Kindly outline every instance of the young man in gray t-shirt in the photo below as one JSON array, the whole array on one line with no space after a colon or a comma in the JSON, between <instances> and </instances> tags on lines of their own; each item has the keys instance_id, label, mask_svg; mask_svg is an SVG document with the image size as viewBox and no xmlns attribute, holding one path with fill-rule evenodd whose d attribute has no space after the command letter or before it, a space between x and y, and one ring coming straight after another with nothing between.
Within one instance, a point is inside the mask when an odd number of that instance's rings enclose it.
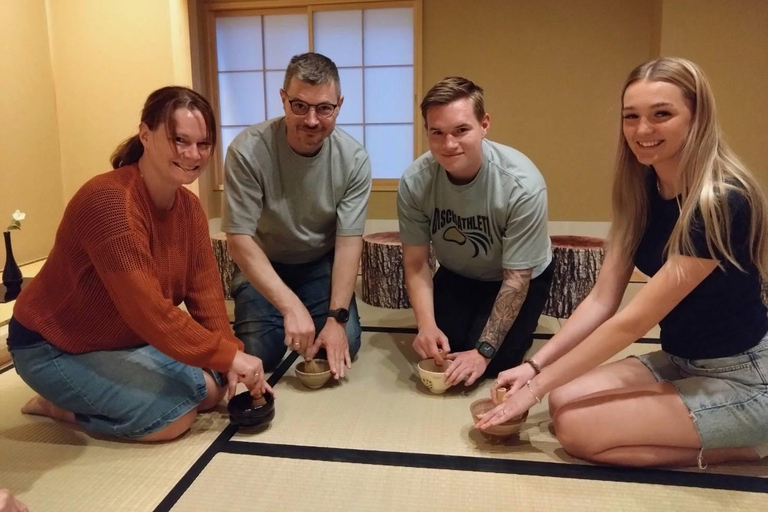
<instances>
[{"instance_id":1,"label":"young man in gray t-shirt","mask_svg":"<svg viewBox=\"0 0 768 512\"><path fill-rule=\"evenodd\" d=\"M553 272L551 247L547 229L547 199L545 182L535 165L519 151L484 139L491 121L484 109L482 89L467 79L452 76L439 82L427 94L421 104L430 150L411 165L400 180L398 191L398 212L404 256L405 280L418 325L414 348L422 357L453 360L445 374L451 385L464 381L468 386L484 375L494 377L501 371L519 364L532 343L533 334L546 301ZM433 278L428 263L430 241L441 266Z\"/></svg>"},{"instance_id":2,"label":"young man in gray t-shirt","mask_svg":"<svg viewBox=\"0 0 768 512\"><path fill-rule=\"evenodd\" d=\"M244 343L246 352L262 358L266 372L276 368L288 346L310 360L324 350L335 378L343 378L360 346L361 327L353 292L362 251L362 239L371 184L371 167L367 152L357 141L334 125L343 100L337 68L331 60L319 54L309 53L291 58L281 93L286 116L252 126L240 133L229 146L225 164L225 206L221 229L227 233L228 250L236 264L231 288L235 304L235 333Z\"/></svg>"}]
</instances>

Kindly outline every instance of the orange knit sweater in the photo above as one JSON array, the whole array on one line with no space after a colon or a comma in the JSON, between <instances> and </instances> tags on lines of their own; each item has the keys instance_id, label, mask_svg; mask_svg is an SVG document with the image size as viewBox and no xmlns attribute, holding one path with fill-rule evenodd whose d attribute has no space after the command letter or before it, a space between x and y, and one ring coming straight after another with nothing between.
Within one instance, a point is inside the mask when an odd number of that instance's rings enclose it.
<instances>
[{"instance_id":1,"label":"orange knit sweater","mask_svg":"<svg viewBox=\"0 0 768 512\"><path fill-rule=\"evenodd\" d=\"M88 181L69 202L58 230L54 246L41 271L21 293L15 304L13 315L24 326L39 333L52 344L69 354L131 347L148 343L169 356L185 364L226 372L242 343L232 334L204 213L197 197L186 189L178 190L172 211L162 211L155 206L135 164L102 174ZM177 307L183 301L190 315Z\"/></svg>"}]
</instances>

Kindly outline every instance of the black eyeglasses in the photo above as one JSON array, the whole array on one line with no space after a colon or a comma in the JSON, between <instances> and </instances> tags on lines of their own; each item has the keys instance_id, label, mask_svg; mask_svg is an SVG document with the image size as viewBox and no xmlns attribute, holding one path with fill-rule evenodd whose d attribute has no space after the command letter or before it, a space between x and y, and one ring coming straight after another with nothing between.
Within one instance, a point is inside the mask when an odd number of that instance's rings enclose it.
<instances>
[{"instance_id":1,"label":"black eyeglasses","mask_svg":"<svg viewBox=\"0 0 768 512\"><path fill-rule=\"evenodd\" d=\"M303 116L309 114L310 108L314 108L318 117L323 118L328 118L332 116L339 104L324 103L316 104L310 104L302 100L296 99L288 99L292 112L296 115Z\"/></svg>"}]
</instances>

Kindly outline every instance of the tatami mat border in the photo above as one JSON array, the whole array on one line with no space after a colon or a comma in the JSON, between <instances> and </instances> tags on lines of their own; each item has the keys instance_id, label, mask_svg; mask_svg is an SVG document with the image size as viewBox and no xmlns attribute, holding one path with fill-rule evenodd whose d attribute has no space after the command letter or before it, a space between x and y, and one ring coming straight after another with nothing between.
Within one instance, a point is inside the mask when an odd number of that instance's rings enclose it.
<instances>
[{"instance_id":1,"label":"tatami mat border","mask_svg":"<svg viewBox=\"0 0 768 512\"><path fill-rule=\"evenodd\" d=\"M768 493L768 480L758 477L689 472L657 469L633 468L544 462L416 453L334 448L235 441L229 441L221 451L229 454L265 456L269 457L390 466L510 474L632 483L664 485L763 493Z\"/></svg>"},{"instance_id":2,"label":"tatami mat border","mask_svg":"<svg viewBox=\"0 0 768 512\"><path fill-rule=\"evenodd\" d=\"M459 456L321 447L235 441L231 440L238 428L229 425L157 507L154 512L169 512L217 453L264 456L281 458L420 468L523 475L646 484L726 490L768 494L768 479L757 477L703 473L657 469L616 467L576 464L560 464L544 462ZM295 355L284 360L268 381L273 387L296 359ZM412 332L414 329L396 328L362 328L368 332Z\"/></svg>"},{"instance_id":3,"label":"tatami mat border","mask_svg":"<svg viewBox=\"0 0 768 512\"><path fill-rule=\"evenodd\" d=\"M215 456L219 453L266 456L280 458L420 468L566 478L727 490L768 494L768 479L757 477L703 473L671 470L569 464L460 456L305 446L233 441L232 437L237 433L237 427L229 425L206 450L155 509L155 512L169 512ZM363 326L362 332L417 334L416 328ZM268 380L273 387L296 360L295 352L284 361ZM550 339L554 335L549 333L535 333L534 339ZM659 343L657 338L641 338L635 343ZM12 363L0 369L0 374L15 368Z\"/></svg>"},{"instance_id":4,"label":"tatami mat border","mask_svg":"<svg viewBox=\"0 0 768 512\"><path fill-rule=\"evenodd\" d=\"M190 468L173 488L169 492L166 496L157 506L153 512L169 512L177 502L194 482L214 457L219 453L225 451L225 447L235 433L237 432L238 428L230 424L225 429Z\"/></svg>"},{"instance_id":5,"label":"tatami mat border","mask_svg":"<svg viewBox=\"0 0 768 512\"><path fill-rule=\"evenodd\" d=\"M390 333L398 333L413 334L417 334L418 332L417 328L407 327L395 327L373 326L366 326L362 325L361 328L362 332Z\"/></svg>"},{"instance_id":6,"label":"tatami mat border","mask_svg":"<svg viewBox=\"0 0 768 512\"><path fill-rule=\"evenodd\" d=\"M238 431L238 427L229 424L224 430L200 457L154 510L154 512L167 512L171 510L176 503L187 490L194 482L217 453L226 452L225 447L230 440ZM272 374L267 381L270 386L275 386L285 373L293 364L298 356L298 352L293 352L281 362Z\"/></svg>"}]
</instances>

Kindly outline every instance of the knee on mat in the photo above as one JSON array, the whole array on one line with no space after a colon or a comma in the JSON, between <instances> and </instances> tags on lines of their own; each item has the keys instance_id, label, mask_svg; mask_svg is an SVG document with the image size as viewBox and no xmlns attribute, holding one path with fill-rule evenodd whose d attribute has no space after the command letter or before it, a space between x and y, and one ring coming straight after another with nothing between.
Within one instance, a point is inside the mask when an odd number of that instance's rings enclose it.
<instances>
[{"instance_id":1,"label":"knee on mat","mask_svg":"<svg viewBox=\"0 0 768 512\"><path fill-rule=\"evenodd\" d=\"M549 393L548 402L549 409L551 417L554 417L559 409L567 403L567 392L563 391L566 386L562 386L553 390Z\"/></svg>"},{"instance_id":2,"label":"knee on mat","mask_svg":"<svg viewBox=\"0 0 768 512\"><path fill-rule=\"evenodd\" d=\"M196 418L196 414L191 414L191 413L184 416L178 420L173 424L165 429L167 435L166 440L172 440L176 439L184 434L189 431Z\"/></svg>"},{"instance_id":3,"label":"knee on mat","mask_svg":"<svg viewBox=\"0 0 768 512\"><path fill-rule=\"evenodd\" d=\"M349 345L350 359L354 359L359 351L361 347L361 339L359 335L358 336L349 340Z\"/></svg>"},{"instance_id":4,"label":"knee on mat","mask_svg":"<svg viewBox=\"0 0 768 512\"><path fill-rule=\"evenodd\" d=\"M594 460L594 455L600 451L594 440L594 435L589 435L594 432L594 418L590 419L585 410L565 405L554 414L553 421L556 437L566 452L572 456L582 459L589 460Z\"/></svg>"},{"instance_id":5,"label":"knee on mat","mask_svg":"<svg viewBox=\"0 0 768 512\"><path fill-rule=\"evenodd\" d=\"M158 442L163 442L172 441L178 438L187 432L191 427L195 420L197 415L196 410L193 409L173 422L162 429L147 435L139 439L139 441Z\"/></svg>"}]
</instances>

